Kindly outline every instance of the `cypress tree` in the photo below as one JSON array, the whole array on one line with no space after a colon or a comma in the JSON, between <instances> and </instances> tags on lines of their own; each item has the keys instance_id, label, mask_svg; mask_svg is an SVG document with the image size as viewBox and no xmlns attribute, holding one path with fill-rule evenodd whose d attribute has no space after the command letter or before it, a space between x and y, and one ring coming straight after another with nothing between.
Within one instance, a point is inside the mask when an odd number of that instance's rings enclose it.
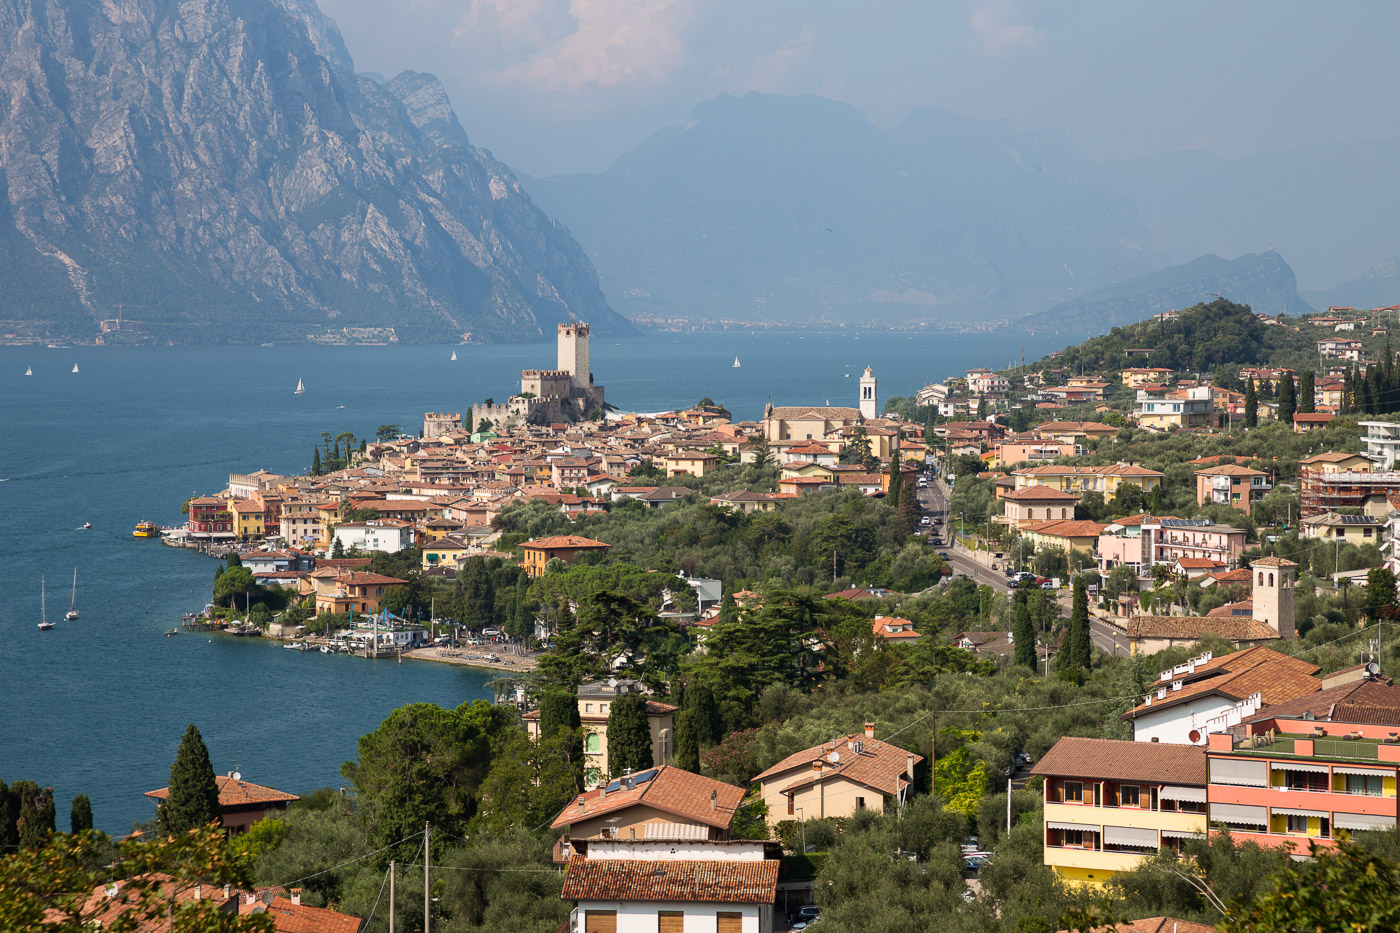
<instances>
[{"instance_id":1,"label":"cypress tree","mask_svg":"<svg viewBox=\"0 0 1400 933\"><path fill-rule=\"evenodd\" d=\"M1082 574L1076 575L1073 586L1072 606L1069 630L1072 663L1075 667L1086 671L1090 668L1092 659L1090 623L1087 588L1087 584Z\"/></svg>"},{"instance_id":2,"label":"cypress tree","mask_svg":"<svg viewBox=\"0 0 1400 933\"><path fill-rule=\"evenodd\" d=\"M576 696L568 689L558 688L549 691L541 697L540 708L540 735L542 739L550 739L564 729L575 730L581 728L581 723Z\"/></svg>"},{"instance_id":3,"label":"cypress tree","mask_svg":"<svg viewBox=\"0 0 1400 933\"><path fill-rule=\"evenodd\" d=\"M513 608L513 635L518 638L527 639L533 635L533 620L528 605L528 598L529 578L525 572L521 571L517 578L515 589L515 596Z\"/></svg>"},{"instance_id":4,"label":"cypress tree","mask_svg":"<svg viewBox=\"0 0 1400 933\"><path fill-rule=\"evenodd\" d=\"M889 468L889 482L888 487L891 498L891 506L897 511L904 492L902 480L902 470L900 462L900 452L899 447L902 440L902 432L896 436L891 454Z\"/></svg>"},{"instance_id":5,"label":"cypress tree","mask_svg":"<svg viewBox=\"0 0 1400 933\"><path fill-rule=\"evenodd\" d=\"M1297 410L1297 395L1292 373L1285 372L1280 382L1278 401L1278 420L1282 423L1291 427L1293 420L1293 416Z\"/></svg>"},{"instance_id":6,"label":"cypress tree","mask_svg":"<svg viewBox=\"0 0 1400 933\"><path fill-rule=\"evenodd\" d=\"M1344 378L1344 383L1340 409L1340 413L1347 414L1355 412L1355 395L1356 391L1355 366L1348 368Z\"/></svg>"},{"instance_id":7,"label":"cypress tree","mask_svg":"<svg viewBox=\"0 0 1400 933\"><path fill-rule=\"evenodd\" d=\"M93 829L93 816L89 797L85 794L78 794L72 801L70 816L71 832L76 833Z\"/></svg>"},{"instance_id":8,"label":"cypress tree","mask_svg":"<svg viewBox=\"0 0 1400 933\"><path fill-rule=\"evenodd\" d=\"M55 808L52 788L41 788L34 781L20 780L11 785L10 792L15 801L17 810L16 830L18 847L28 849L38 849L43 847L55 829Z\"/></svg>"},{"instance_id":9,"label":"cypress tree","mask_svg":"<svg viewBox=\"0 0 1400 933\"><path fill-rule=\"evenodd\" d=\"M181 834L220 820L219 793L207 748L197 727L191 723L184 734L171 769L168 796L158 809L157 817L162 830L171 835Z\"/></svg>"},{"instance_id":10,"label":"cypress tree","mask_svg":"<svg viewBox=\"0 0 1400 933\"><path fill-rule=\"evenodd\" d=\"M18 797L13 793L13 789L0 780L0 855L12 852L19 842L17 823L19 814Z\"/></svg>"},{"instance_id":11,"label":"cypress tree","mask_svg":"<svg viewBox=\"0 0 1400 933\"><path fill-rule=\"evenodd\" d=\"M629 769L634 773L651 767L653 763L650 729L646 708L646 699L641 693L630 693L619 696L612 701L607 724L607 750L609 775L615 778L621 776Z\"/></svg>"},{"instance_id":12,"label":"cypress tree","mask_svg":"<svg viewBox=\"0 0 1400 933\"><path fill-rule=\"evenodd\" d=\"M310 474L314 476L321 474L322 470L320 456L320 451L319 447L313 447L313 456L310 469Z\"/></svg>"},{"instance_id":13,"label":"cypress tree","mask_svg":"<svg viewBox=\"0 0 1400 933\"><path fill-rule=\"evenodd\" d=\"M1029 608L1028 589L1019 586L1013 593L1013 622L1012 631L1014 643L1014 664L1027 667L1034 671L1036 667L1036 653L1035 632Z\"/></svg>"},{"instance_id":14,"label":"cypress tree","mask_svg":"<svg viewBox=\"0 0 1400 933\"><path fill-rule=\"evenodd\" d=\"M1249 429L1256 427L1258 418L1258 402L1255 382L1252 378L1246 381L1244 409L1244 428Z\"/></svg>"},{"instance_id":15,"label":"cypress tree","mask_svg":"<svg viewBox=\"0 0 1400 933\"><path fill-rule=\"evenodd\" d=\"M710 687L705 684L692 684L687 688L685 696L685 709L691 711L698 744L700 748L710 747L719 743L723 735L723 725L717 702ZM731 594L726 593L725 597L733 607L733 599ZM724 614L723 603L720 615Z\"/></svg>"},{"instance_id":16,"label":"cypress tree","mask_svg":"<svg viewBox=\"0 0 1400 933\"><path fill-rule=\"evenodd\" d=\"M693 711L683 708L675 715L675 728L676 766L684 770L696 773L700 772L699 744Z\"/></svg>"},{"instance_id":17,"label":"cypress tree","mask_svg":"<svg viewBox=\"0 0 1400 933\"><path fill-rule=\"evenodd\" d=\"M902 491L896 512L896 522L899 532L905 536L913 534L918 527L921 511L914 486L912 480L904 478L900 483Z\"/></svg>"},{"instance_id":18,"label":"cypress tree","mask_svg":"<svg viewBox=\"0 0 1400 933\"><path fill-rule=\"evenodd\" d=\"M1382 381L1380 368L1374 366L1369 369L1364 378L1368 405L1364 412L1372 415L1385 413L1387 409L1387 397L1384 392L1385 387Z\"/></svg>"},{"instance_id":19,"label":"cypress tree","mask_svg":"<svg viewBox=\"0 0 1400 933\"><path fill-rule=\"evenodd\" d=\"M1315 374L1313 370L1306 370L1301 373L1298 394L1298 404L1297 408L1299 413L1311 414L1316 412L1315 379Z\"/></svg>"}]
</instances>

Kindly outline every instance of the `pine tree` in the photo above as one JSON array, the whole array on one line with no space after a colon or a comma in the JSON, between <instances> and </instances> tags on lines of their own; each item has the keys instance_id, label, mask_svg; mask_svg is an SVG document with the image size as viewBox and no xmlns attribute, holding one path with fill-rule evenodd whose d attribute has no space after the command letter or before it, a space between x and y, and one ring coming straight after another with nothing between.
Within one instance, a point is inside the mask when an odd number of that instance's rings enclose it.
<instances>
[{"instance_id":1,"label":"pine tree","mask_svg":"<svg viewBox=\"0 0 1400 933\"><path fill-rule=\"evenodd\" d=\"M628 693L617 697L612 702L607 723L607 739L608 771L610 776L615 778L623 775L629 769L634 773L651 767L653 762L650 727L646 709L646 699L641 693Z\"/></svg>"},{"instance_id":2,"label":"pine tree","mask_svg":"<svg viewBox=\"0 0 1400 933\"><path fill-rule=\"evenodd\" d=\"M171 768L168 796L158 809L157 818L163 831L171 835L177 835L220 820L219 793L208 751L196 726L190 723L185 732Z\"/></svg>"},{"instance_id":3,"label":"pine tree","mask_svg":"<svg viewBox=\"0 0 1400 933\"><path fill-rule=\"evenodd\" d=\"M1298 412L1307 414L1316 413L1315 378L1314 370L1306 370L1301 373L1298 394Z\"/></svg>"},{"instance_id":4,"label":"pine tree","mask_svg":"<svg viewBox=\"0 0 1400 933\"><path fill-rule=\"evenodd\" d=\"M310 475L316 476L321 474L322 471L319 447L313 447L313 456L310 469Z\"/></svg>"},{"instance_id":5,"label":"pine tree","mask_svg":"<svg viewBox=\"0 0 1400 933\"><path fill-rule=\"evenodd\" d=\"M754 449L754 465L761 468L774 465L774 459L771 448L765 435L760 435L757 444Z\"/></svg>"},{"instance_id":6,"label":"pine tree","mask_svg":"<svg viewBox=\"0 0 1400 933\"><path fill-rule=\"evenodd\" d=\"M700 771L699 748L698 736L696 731L694 714L691 710L683 709L675 714L675 732L676 766L684 770L696 773Z\"/></svg>"},{"instance_id":7,"label":"pine tree","mask_svg":"<svg viewBox=\"0 0 1400 933\"><path fill-rule=\"evenodd\" d=\"M573 692L563 688L557 688L547 692L541 697L539 723L541 739L550 739L564 729L574 730L582 728L577 699Z\"/></svg>"},{"instance_id":8,"label":"pine tree","mask_svg":"<svg viewBox=\"0 0 1400 933\"><path fill-rule=\"evenodd\" d=\"M1014 643L1014 661L1016 665L1028 667L1033 671L1036 667L1036 648L1035 631L1029 608L1028 590L1024 587L1019 587L1013 593L1013 622L1012 631Z\"/></svg>"},{"instance_id":9,"label":"pine tree","mask_svg":"<svg viewBox=\"0 0 1400 933\"><path fill-rule=\"evenodd\" d=\"M1291 427L1294 415L1297 411L1297 395L1292 372L1285 372L1280 382L1278 401L1278 421Z\"/></svg>"},{"instance_id":10,"label":"pine tree","mask_svg":"<svg viewBox=\"0 0 1400 933\"><path fill-rule=\"evenodd\" d=\"M1258 401L1254 378L1246 380L1244 408L1244 429L1250 429L1257 427L1258 415Z\"/></svg>"},{"instance_id":11,"label":"pine tree","mask_svg":"<svg viewBox=\"0 0 1400 933\"><path fill-rule=\"evenodd\" d=\"M72 801L70 816L71 832L76 833L93 829L93 816L89 797L85 794L78 794Z\"/></svg>"}]
</instances>

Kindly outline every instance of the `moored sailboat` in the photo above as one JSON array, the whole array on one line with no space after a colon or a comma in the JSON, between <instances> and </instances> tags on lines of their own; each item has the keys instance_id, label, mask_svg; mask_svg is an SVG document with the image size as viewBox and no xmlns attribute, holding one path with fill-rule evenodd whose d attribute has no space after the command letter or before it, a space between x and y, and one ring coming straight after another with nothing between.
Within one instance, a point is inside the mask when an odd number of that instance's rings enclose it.
<instances>
[{"instance_id":1,"label":"moored sailboat","mask_svg":"<svg viewBox=\"0 0 1400 933\"><path fill-rule=\"evenodd\" d=\"M41 574L41 619L37 627L41 630L49 630L54 627L54 623L47 620L45 604L45 593L44 578Z\"/></svg>"},{"instance_id":2,"label":"moored sailboat","mask_svg":"<svg viewBox=\"0 0 1400 933\"><path fill-rule=\"evenodd\" d=\"M306 391L302 380L299 378L294 394L302 394Z\"/></svg>"},{"instance_id":3,"label":"moored sailboat","mask_svg":"<svg viewBox=\"0 0 1400 933\"><path fill-rule=\"evenodd\" d=\"M71 600L70 601L70 608L65 615L65 620L70 621L78 619L80 614L76 607L76 588L77 568L75 567L73 579Z\"/></svg>"}]
</instances>

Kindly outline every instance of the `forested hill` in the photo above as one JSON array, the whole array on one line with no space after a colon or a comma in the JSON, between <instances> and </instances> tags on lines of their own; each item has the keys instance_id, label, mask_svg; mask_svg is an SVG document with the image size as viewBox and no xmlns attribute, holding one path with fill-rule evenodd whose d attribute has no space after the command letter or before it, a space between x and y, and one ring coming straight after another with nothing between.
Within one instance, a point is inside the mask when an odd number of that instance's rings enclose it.
<instances>
[{"instance_id":1,"label":"forested hill","mask_svg":"<svg viewBox=\"0 0 1400 933\"><path fill-rule=\"evenodd\" d=\"M1063 369L1073 373L1085 372L1112 373L1135 366L1165 367L1181 372L1235 370L1243 366L1277 366L1303 370L1316 365L1316 339L1324 335L1297 319L1280 316L1277 324L1269 324L1254 315L1250 307L1221 299L1182 310L1174 319L1144 321L1134 325L1113 328L1109 333L1086 341L1028 366L1029 370ZM1151 350L1150 355L1127 355L1129 349Z\"/></svg>"}]
</instances>

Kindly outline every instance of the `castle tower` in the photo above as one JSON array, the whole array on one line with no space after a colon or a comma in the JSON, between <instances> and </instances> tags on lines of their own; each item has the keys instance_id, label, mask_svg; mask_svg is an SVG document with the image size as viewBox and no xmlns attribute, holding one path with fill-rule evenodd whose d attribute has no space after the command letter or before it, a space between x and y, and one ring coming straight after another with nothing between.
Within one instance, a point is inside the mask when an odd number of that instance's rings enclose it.
<instances>
[{"instance_id":1,"label":"castle tower","mask_svg":"<svg viewBox=\"0 0 1400 933\"><path fill-rule=\"evenodd\" d=\"M1252 562L1250 566L1253 574L1252 600L1253 604L1253 617L1278 632L1282 638L1291 639L1295 638L1295 599L1294 588L1297 563L1276 557L1266 557Z\"/></svg>"},{"instance_id":2,"label":"castle tower","mask_svg":"<svg viewBox=\"0 0 1400 933\"><path fill-rule=\"evenodd\" d=\"M877 381L871 368L867 366L861 378L859 386L860 394L859 409L864 419L873 419L878 417L878 404Z\"/></svg>"},{"instance_id":3,"label":"castle tower","mask_svg":"<svg viewBox=\"0 0 1400 933\"><path fill-rule=\"evenodd\" d=\"M581 322L571 322L558 324L558 369L567 372L571 375L572 389L581 390L589 388L592 383L589 349L589 324Z\"/></svg>"}]
</instances>

